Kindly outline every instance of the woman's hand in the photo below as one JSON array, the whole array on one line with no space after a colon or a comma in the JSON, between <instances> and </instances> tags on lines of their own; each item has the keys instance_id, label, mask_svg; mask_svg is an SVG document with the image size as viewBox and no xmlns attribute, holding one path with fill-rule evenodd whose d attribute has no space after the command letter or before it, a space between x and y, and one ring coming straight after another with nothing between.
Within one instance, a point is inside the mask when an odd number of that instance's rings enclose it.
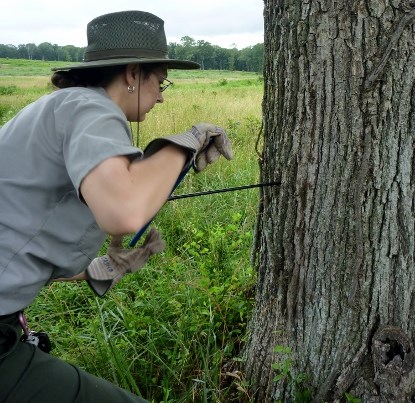
<instances>
[{"instance_id":1,"label":"woman's hand","mask_svg":"<svg viewBox=\"0 0 415 403\"><path fill-rule=\"evenodd\" d=\"M153 140L147 147L144 152L144 156L148 157L159 151L163 147L167 144L172 143L177 145L189 151L190 156L190 163L192 163L196 172L202 171L210 164L216 161L222 154L228 161L233 158L232 148L229 140L223 128L209 123L201 123L191 127L189 131L179 134Z\"/></svg>"}]
</instances>

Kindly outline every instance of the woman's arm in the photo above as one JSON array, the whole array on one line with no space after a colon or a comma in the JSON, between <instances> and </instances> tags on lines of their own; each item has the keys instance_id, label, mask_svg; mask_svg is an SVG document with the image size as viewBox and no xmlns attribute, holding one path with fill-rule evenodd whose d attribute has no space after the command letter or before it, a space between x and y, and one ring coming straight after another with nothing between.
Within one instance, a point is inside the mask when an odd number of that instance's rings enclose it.
<instances>
[{"instance_id":1,"label":"woman's arm","mask_svg":"<svg viewBox=\"0 0 415 403\"><path fill-rule=\"evenodd\" d=\"M82 181L80 191L86 203L91 210L98 224L103 231L109 234L129 234L138 231L152 219L167 200L177 179L185 164L189 152L174 145L167 145L159 151L147 158L132 163L124 156L109 158L98 165Z\"/></svg>"}]
</instances>

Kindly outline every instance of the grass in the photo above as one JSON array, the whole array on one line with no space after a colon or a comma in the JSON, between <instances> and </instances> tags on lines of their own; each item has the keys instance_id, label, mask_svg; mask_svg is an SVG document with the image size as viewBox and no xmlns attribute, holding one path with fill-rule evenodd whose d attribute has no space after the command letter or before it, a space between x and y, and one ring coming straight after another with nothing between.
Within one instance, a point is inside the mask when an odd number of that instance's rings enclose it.
<instances>
[{"instance_id":1,"label":"grass","mask_svg":"<svg viewBox=\"0 0 415 403\"><path fill-rule=\"evenodd\" d=\"M46 287L27 311L31 327L48 331L53 342L53 354L155 402L213 402L250 401L242 374L234 372L246 336L246 327L252 308L255 273L250 264L250 250L258 200L258 190L252 189L167 202L153 222L163 233L168 246L165 252L152 258L148 265L136 274L126 277L107 297L100 299L84 283L54 283ZM165 102L155 107L140 128L140 145L144 147L152 138L186 130L194 123L208 121L225 127L233 143L235 157L232 162L221 160L200 174L190 173L177 190L177 194L249 184L258 181L258 165L255 147L261 123L262 83L260 77L252 73L198 71L194 72L172 71L169 76L176 84L165 93ZM0 126L28 103L51 90L47 76L25 76L20 71L51 67L40 62L33 67L27 62L9 69L9 76L0 76Z\"/></svg>"},{"instance_id":2,"label":"grass","mask_svg":"<svg viewBox=\"0 0 415 403\"><path fill-rule=\"evenodd\" d=\"M21 59L16 59L0 58L0 76L14 76L18 77L23 76L28 76L32 77L37 76L49 76L50 74L51 68L64 65L66 63L59 62L55 62L35 60Z\"/></svg>"}]
</instances>

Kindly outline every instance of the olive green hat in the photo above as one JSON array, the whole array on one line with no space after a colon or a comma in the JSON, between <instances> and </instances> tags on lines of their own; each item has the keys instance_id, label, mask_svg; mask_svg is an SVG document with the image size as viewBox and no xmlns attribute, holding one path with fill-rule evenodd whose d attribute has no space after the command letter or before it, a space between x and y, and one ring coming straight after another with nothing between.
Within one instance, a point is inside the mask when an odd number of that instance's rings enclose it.
<instances>
[{"instance_id":1,"label":"olive green hat","mask_svg":"<svg viewBox=\"0 0 415 403\"><path fill-rule=\"evenodd\" d=\"M199 64L192 61L169 59L167 44L164 28L164 21L151 13L140 11L124 11L107 14L97 17L87 24L87 35L88 45L85 50L83 62L53 69L55 71L121 65L133 63L162 63L173 69L195 69L200 68Z\"/></svg>"}]
</instances>

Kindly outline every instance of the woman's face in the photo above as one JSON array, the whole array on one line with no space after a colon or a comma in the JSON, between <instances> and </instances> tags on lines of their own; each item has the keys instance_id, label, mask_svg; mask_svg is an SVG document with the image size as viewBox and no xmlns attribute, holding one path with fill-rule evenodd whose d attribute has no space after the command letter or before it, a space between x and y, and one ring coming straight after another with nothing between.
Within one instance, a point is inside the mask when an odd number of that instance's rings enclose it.
<instances>
[{"instance_id":1,"label":"woman's face","mask_svg":"<svg viewBox=\"0 0 415 403\"><path fill-rule=\"evenodd\" d=\"M156 103L162 103L164 100L162 93L160 89L160 85L164 82L167 77L167 68L163 66L158 67L148 74L140 74L140 95L139 110L139 114L138 121L144 121L147 113L153 108Z\"/></svg>"}]
</instances>

